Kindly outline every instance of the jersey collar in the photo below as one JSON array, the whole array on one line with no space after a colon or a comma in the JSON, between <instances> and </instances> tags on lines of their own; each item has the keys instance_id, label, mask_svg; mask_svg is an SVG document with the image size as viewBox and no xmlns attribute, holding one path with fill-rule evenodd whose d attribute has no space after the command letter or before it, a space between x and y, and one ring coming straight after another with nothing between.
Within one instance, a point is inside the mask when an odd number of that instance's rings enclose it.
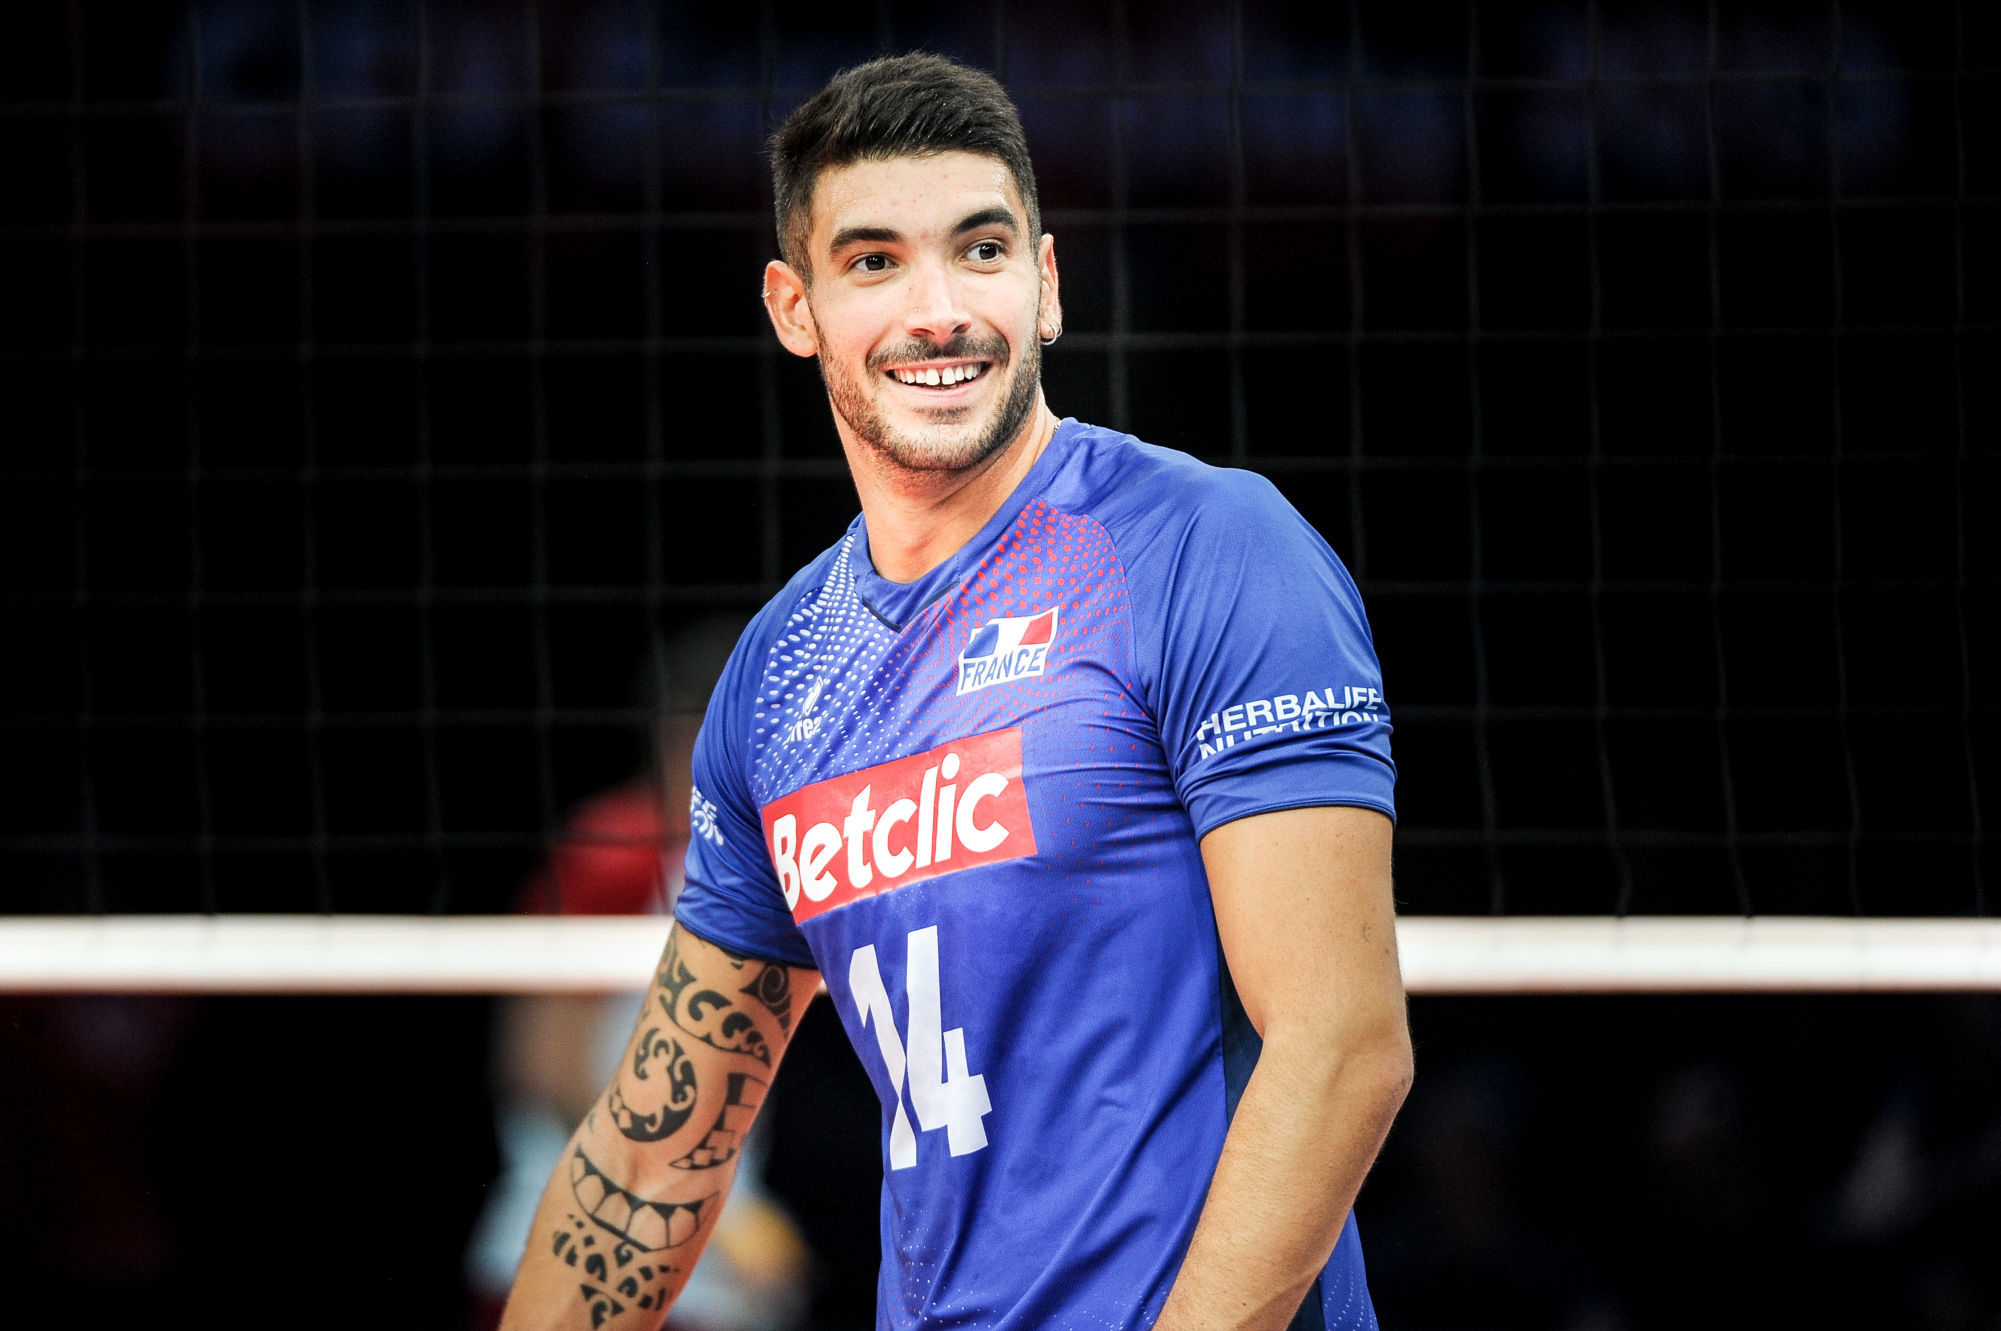
<instances>
[{"instance_id":1,"label":"jersey collar","mask_svg":"<svg viewBox=\"0 0 2001 1331\"><path fill-rule=\"evenodd\" d=\"M937 566L911 583L896 583L877 574L870 557L865 519L858 514L850 528L854 554L852 565L857 595L866 607L892 630L899 631L932 603L961 584L988 551L1013 524L1025 507L1047 487L1061 463L1070 436L1080 427L1074 417L1061 420L1039 458L977 534Z\"/></svg>"}]
</instances>

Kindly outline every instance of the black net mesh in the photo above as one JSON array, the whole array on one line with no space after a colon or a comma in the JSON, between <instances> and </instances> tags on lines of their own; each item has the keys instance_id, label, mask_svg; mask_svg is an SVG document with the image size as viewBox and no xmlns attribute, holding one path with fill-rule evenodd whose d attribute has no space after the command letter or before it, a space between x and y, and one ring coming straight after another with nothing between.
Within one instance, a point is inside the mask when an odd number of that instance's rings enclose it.
<instances>
[{"instance_id":1,"label":"black net mesh","mask_svg":"<svg viewBox=\"0 0 2001 1331\"><path fill-rule=\"evenodd\" d=\"M645 761L659 644L702 611L752 608L837 535L854 508L815 372L774 347L755 296L771 240L759 142L831 70L881 51L925 47L998 70L1020 101L1059 253L1069 332L1045 363L1054 408L1272 476L1350 564L1368 599L1398 727L1401 899L1413 911L1978 913L1992 856L1981 799L1997 786L1995 481L2001 22L1985 4L1206 4L788 5L207 0L184 7L75 3L14 13L0 59L0 379L5 379L6 735L16 791L3 812L10 910L503 910L567 809Z\"/></svg>"}]
</instances>

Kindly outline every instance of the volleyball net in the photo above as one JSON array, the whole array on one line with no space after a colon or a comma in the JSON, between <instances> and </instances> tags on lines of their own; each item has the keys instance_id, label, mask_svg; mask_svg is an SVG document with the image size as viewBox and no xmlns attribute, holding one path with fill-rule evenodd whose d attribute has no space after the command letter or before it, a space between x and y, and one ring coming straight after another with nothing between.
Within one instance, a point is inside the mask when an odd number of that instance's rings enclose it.
<instances>
[{"instance_id":1,"label":"volleyball net","mask_svg":"<svg viewBox=\"0 0 2001 1331\"><path fill-rule=\"evenodd\" d=\"M506 918L553 847L584 845L574 811L598 793L640 780L698 705L673 691L675 644L718 615L745 615L842 531L854 507L816 373L772 344L755 296L771 237L760 141L838 65L917 46L997 70L1021 104L1062 273L1067 333L1044 362L1055 409L1270 476L1347 561L1368 603L1398 731L1400 907L1413 990L1991 987L1989 903L2000 548L1988 527L2001 427L1977 371L2001 361L1993 235L2001 225L2001 27L1982 5L1579 5L1523 15L1496 5L1002 3L851 16L796 4L261 5L205 0L137 15L84 3L14 16L16 56L0 89L0 136L15 166L0 206L0 366L15 473L6 488L9 768L0 988L593 988L645 974L664 922Z\"/></svg>"},{"instance_id":2,"label":"volleyball net","mask_svg":"<svg viewBox=\"0 0 2001 1331\"><path fill-rule=\"evenodd\" d=\"M0 991L270 993L572 993L629 991L643 986L662 949L669 926L665 919L642 917L182 916L70 917L0 920ZM1987 920L1761 918L1526 918L1406 916L1398 924L1405 988L1414 995L1965 991L2001 989L2001 923Z\"/></svg>"}]
</instances>

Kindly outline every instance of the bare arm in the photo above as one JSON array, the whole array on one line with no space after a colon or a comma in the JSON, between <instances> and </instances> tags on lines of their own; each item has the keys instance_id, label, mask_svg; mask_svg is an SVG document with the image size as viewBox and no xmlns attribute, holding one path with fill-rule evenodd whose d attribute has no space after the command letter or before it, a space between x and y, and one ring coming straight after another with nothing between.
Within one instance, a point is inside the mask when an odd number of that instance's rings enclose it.
<instances>
[{"instance_id":1,"label":"bare arm","mask_svg":"<svg viewBox=\"0 0 2001 1331\"><path fill-rule=\"evenodd\" d=\"M714 1230L736 1169L739 1150L791 1035L795 1017L815 992L817 973L736 956L674 927L619 1071L579 1125L542 1198L502 1324L504 1331L573 1327L658 1328Z\"/></svg>"},{"instance_id":2,"label":"bare arm","mask_svg":"<svg viewBox=\"0 0 2001 1331\"><path fill-rule=\"evenodd\" d=\"M1374 811L1339 807L1290 810L1247 818L1216 829L1201 842L1223 949L1244 1007L1265 1045L1231 1125L1189 1252L1156 1327L1158 1331L1277 1331L1287 1325L1330 1255L1365 1176L1408 1089L1413 1066L1396 947L1390 877L1391 821Z\"/></svg>"}]
</instances>

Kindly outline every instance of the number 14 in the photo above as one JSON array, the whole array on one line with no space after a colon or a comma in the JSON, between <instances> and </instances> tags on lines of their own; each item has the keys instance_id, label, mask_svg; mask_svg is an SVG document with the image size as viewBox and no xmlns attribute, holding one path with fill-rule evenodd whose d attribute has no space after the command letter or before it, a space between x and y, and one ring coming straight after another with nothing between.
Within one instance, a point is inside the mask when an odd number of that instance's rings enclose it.
<instances>
[{"instance_id":1,"label":"number 14","mask_svg":"<svg viewBox=\"0 0 2001 1331\"><path fill-rule=\"evenodd\" d=\"M988 1143L982 1119L992 1110L983 1075L968 1073L963 1027L942 1031L937 927L931 926L911 932L907 939L906 989L909 1019L908 1046L899 1040L894 1015L872 943L857 950L851 959L849 985L864 1026L873 1024L896 1102L890 1137L890 1168L912 1168L917 1162L917 1141L903 1105L902 1091L907 1068L911 1103L923 1131L945 1128L952 1157L982 1150Z\"/></svg>"}]
</instances>

